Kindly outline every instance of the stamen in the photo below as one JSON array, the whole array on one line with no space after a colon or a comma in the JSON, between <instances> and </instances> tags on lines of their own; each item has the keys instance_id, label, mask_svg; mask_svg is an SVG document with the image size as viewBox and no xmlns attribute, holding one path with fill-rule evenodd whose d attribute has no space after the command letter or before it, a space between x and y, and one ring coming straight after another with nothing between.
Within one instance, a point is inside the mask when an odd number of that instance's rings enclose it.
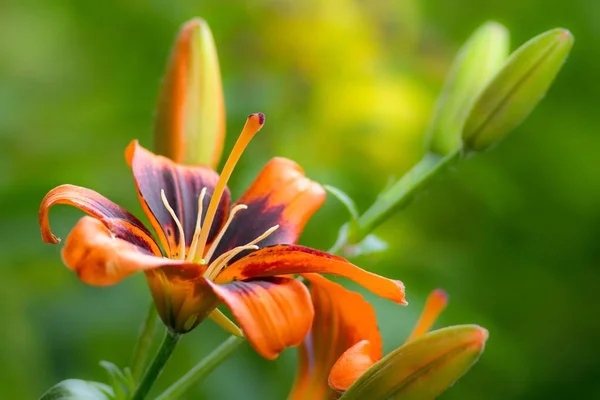
<instances>
[{"instance_id":1,"label":"stamen","mask_svg":"<svg viewBox=\"0 0 600 400\"><path fill-rule=\"evenodd\" d=\"M239 204L232 208L230 212L229 216L226 222L213 242L203 258L207 264L209 262L220 241L231 223L235 215L238 211L248 209L247 205L243 204Z\"/></svg>"},{"instance_id":2,"label":"stamen","mask_svg":"<svg viewBox=\"0 0 600 400\"><path fill-rule=\"evenodd\" d=\"M217 183L208 207L207 213L202 226L197 249L195 254L203 254L204 250L213 221L216 214L218 205L220 201L232 172L240 157L252 138L262 127L264 123L264 114L260 113L256 113L249 116L227 160Z\"/></svg>"},{"instance_id":3,"label":"stamen","mask_svg":"<svg viewBox=\"0 0 600 400\"><path fill-rule=\"evenodd\" d=\"M421 315L408 339L406 340L407 342L427 332L435 322L447 304L447 296L446 292L440 289L435 289L428 297Z\"/></svg>"},{"instance_id":4,"label":"stamen","mask_svg":"<svg viewBox=\"0 0 600 400\"><path fill-rule=\"evenodd\" d=\"M204 277L205 277L213 281L225 266L226 267L228 262L233 258L242 252L246 250L257 250L260 248L255 245L244 245L242 246L238 246L227 252L219 256L209 267L204 273Z\"/></svg>"},{"instance_id":5,"label":"stamen","mask_svg":"<svg viewBox=\"0 0 600 400\"><path fill-rule=\"evenodd\" d=\"M179 231L180 238L180 242L179 259L184 260L185 258L185 240L184 231L182 226L178 218L173 209L169 204L166 198L165 194L164 189L161 189L161 198L163 203L165 207L172 217Z\"/></svg>"},{"instance_id":6,"label":"stamen","mask_svg":"<svg viewBox=\"0 0 600 400\"><path fill-rule=\"evenodd\" d=\"M257 250L260 248L255 245L269 236L276 230L279 228L279 225L275 225L267 230L261 235L245 245L236 247L229 251L224 253L215 260L205 272L203 275L209 279L214 280L221 271L222 269L226 267L228 262L233 258L243 251L248 250Z\"/></svg>"},{"instance_id":7,"label":"stamen","mask_svg":"<svg viewBox=\"0 0 600 400\"><path fill-rule=\"evenodd\" d=\"M190 246L190 252L188 255L188 261L192 261L196 253L196 249L198 240L200 233L201 224L203 208L203 201L206 194L207 189L205 186L201 191L198 200L198 210L197 219L196 223L192 242Z\"/></svg>"}]
</instances>

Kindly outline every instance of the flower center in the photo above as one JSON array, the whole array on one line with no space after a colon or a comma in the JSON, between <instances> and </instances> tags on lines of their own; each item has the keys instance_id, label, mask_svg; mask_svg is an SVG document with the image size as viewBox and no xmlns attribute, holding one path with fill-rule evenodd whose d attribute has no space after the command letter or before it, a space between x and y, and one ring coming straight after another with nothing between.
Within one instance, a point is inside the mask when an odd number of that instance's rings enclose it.
<instances>
[{"instance_id":1,"label":"flower center","mask_svg":"<svg viewBox=\"0 0 600 400\"><path fill-rule=\"evenodd\" d=\"M264 122L264 115L259 113L250 115L226 162L222 172L217 182L206 212L205 218L202 223L203 205L207 190L206 186L202 189L198 198L198 211L194 233L189 250L186 255L186 244L183 226L175 212L168 202L164 190L161 189L161 198L164 205L176 224L180 239L178 252L173 254L173 258L201 264L208 266L204 274L205 277L212 280L226 267L228 262L243 251L259 249L257 244L266 238L279 228L279 225L275 225L253 240L244 245L238 246L222 254L215 259L211 260L219 244L237 213L248 208L246 204L238 204L231 209L227 220L212 243L207 247L208 235L211 229L221 199L231 174L241 155L253 137L260 129Z\"/></svg>"},{"instance_id":2,"label":"flower center","mask_svg":"<svg viewBox=\"0 0 600 400\"><path fill-rule=\"evenodd\" d=\"M202 189L198 202L198 211L196 227L191 245L189 250L186 254L185 235L181 222L166 198L164 190L161 190L161 198L165 207L168 211L175 222L179 232L180 240L180 248L173 258L184 260L209 266L203 275L212 280L217 276L222 269L226 267L228 262L243 251L260 249L257 244L268 237L280 227L277 225L273 226L251 241L244 245L238 246L223 253L211 262L214 253L238 211L248 209L247 205L243 204L238 204L231 209L227 220L217 235L215 239L206 250L206 252L203 257L198 251L197 244L197 240L206 224L201 224L201 218L203 210L203 202L206 192L206 187Z\"/></svg>"}]
</instances>

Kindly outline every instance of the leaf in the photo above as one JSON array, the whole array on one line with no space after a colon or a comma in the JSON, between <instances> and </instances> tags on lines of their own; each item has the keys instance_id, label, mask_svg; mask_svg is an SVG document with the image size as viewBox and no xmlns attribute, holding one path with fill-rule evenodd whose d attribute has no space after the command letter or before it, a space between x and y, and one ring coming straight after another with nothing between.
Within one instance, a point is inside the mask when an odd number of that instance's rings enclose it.
<instances>
[{"instance_id":1,"label":"leaf","mask_svg":"<svg viewBox=\"0 0 600 400\"><path fill-rule=\"evenodd\" d=\"M392 398L406 400L434 399L455 383L460 377L464 375L477 360L482 352L488 335L487 330L475 325L460 325L441 329L424 334L412 340L395 350L373 365L357 380L348 389L340 399L347 400L358 399L381 400Z\"/></svg>"},{"instance_id":2,"label":"leaf","mask_svg":"<svg viewBox=\"0 0 600 400\"><path fill-rule=\"evenodd\" d=\"M493 22L487 22L476 30L462 47L454 61L442 91L437 100L434 113L429 126L428 136L431 141L430 150L441 155L447 155L461 146L461 135L464 123L477 96L489 81L498 71L508 56L509 50L509 34L506 28L500 24Z\"/></svg>"},{"instance_id":3,"label":"leaf","mask_svg":"<svg viewBox=\"0 0 600 400\"><path fill-rule=\"evenodd\" d=\"M481 151L498 142L526 118L544 96L564 63L572 47L574 39L571 33L567 29L557 28L546 32L535 37L524 44L510 56L502 68L481 93L475 102L465 123L463 134L463 139L466 147L472 150Z\"/></svg>"},{"instance_id":4,"label":"leaf","mask_svg":"<svg viewBox=\"0 0 600 400\"><path fill-rule=\"evenodd\" d=\"M339 189L335 187L328 185L324 185L323 187L344 205L348 211L352 218L354 220L358 219L359 216L357 208L355 203L346 193Z\"/></svg>"},{"instance_id":5,"label":"leaf","mask_svg":"<svg viewBox=\"0 0 600 400\"><path fill-rule=\"evenodd\" d=\"M40 400L109 400L113 399L113 393L111 388L104 384L97 382L74 379L68 379L57 384L43 394Z\"/></svg>"},{"instance_id":6,"label":"leaf","mask_svg":"<svg viewBox=\"0 0 600 400\"><path fill-rule=\"evenodd\" d=\"M111 379L113 398L117 400L127 400L135 390L135 383L130 369L126 368L122 371L113 363L106 361L100 361L100 366L104 368L108 373Z\"/></svg>"}]
</instances>

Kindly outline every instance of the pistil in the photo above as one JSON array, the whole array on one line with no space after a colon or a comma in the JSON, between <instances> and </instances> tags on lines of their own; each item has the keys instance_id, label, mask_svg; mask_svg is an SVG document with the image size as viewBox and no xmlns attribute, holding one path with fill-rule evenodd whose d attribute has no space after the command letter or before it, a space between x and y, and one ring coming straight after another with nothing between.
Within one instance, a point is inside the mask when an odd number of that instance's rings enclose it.
<instances>
[{"instance_id":1,"label":"pistil","mask_svg":"<svg viewBox=\"0 0 600 400\"><path fill-rule=\"evenodd\" d=\"M204 250L213 221L217 211L218 205L224 192L227 183L235 166L239 160L241 155L253 137L262 127L264 123L264 115L260 112L249 116L240 135L235 144L226 162L211 198L204 221L200 230L200 234L195 252L202 257Z\"/></svg>"}]
</instances>

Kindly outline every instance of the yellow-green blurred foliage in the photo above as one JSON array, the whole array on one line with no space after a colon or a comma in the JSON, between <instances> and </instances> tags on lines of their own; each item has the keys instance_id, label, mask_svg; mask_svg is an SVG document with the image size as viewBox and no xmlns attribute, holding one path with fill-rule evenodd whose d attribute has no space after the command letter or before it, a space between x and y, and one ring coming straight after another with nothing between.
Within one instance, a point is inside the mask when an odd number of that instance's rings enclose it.
<instances>
[{"instance_id":1,"label":"yellow-green blurred foliage","mask_svg":"<svg viewBox=\"0 0 600 400\"><path fill-rule=\"evenodd\" d=\"M33 399L54 383L65 378L106 379L97 361L104 359L126 366L150 296L141 275L106 289L85 286L60 263L60 246L43 245L37 224L37 208L46 191L59 184L70 183L90 187L141 215L130 173L122 157L126 144L135 138L150 146L155 102L170 46L181 23L198 15L209 21L219 50L228 114L228 149L251 111L263 111L268 123L245 154L230 186L237 196L272 155L287 156L301 163L310 177L346 190L364 210L393 175L398 177L420 158L428 117L455 51L477 26L491 18L511 29L513 48L539 32L561 25L574 31L576 46L557 82L532 116L495 150L461 162L457 169L436 180L424 195L377 231L391 245L388 253L356 260L361 266L406 282L410 304L406 309L370 296L378 311L386 349L397 347L408 333L429 290L441 286L450 293L450 305L439 324L480 323L491 331L487 351L474 369L443 397L449 399L594 398L599 395L598 324L600 201L598 114L599 29L600 7L594 0L481 2L473 0L298 1L280 0L203 2L195 1L141 1L9 0L0 4L0 197L2 267L0 271L0 398ZM284 399L294 375L295 350L286 351L276 362L266 362L245 347L197 387L189 398ZM176 379L227 336L208 321L186 337L157 384L158 390ZM331 198L309 225L301 242L327 250L346 216L340 204ZM57 207L50 216L56 233L64 237L80 213Z\"/></svg>"}]
</instances>

